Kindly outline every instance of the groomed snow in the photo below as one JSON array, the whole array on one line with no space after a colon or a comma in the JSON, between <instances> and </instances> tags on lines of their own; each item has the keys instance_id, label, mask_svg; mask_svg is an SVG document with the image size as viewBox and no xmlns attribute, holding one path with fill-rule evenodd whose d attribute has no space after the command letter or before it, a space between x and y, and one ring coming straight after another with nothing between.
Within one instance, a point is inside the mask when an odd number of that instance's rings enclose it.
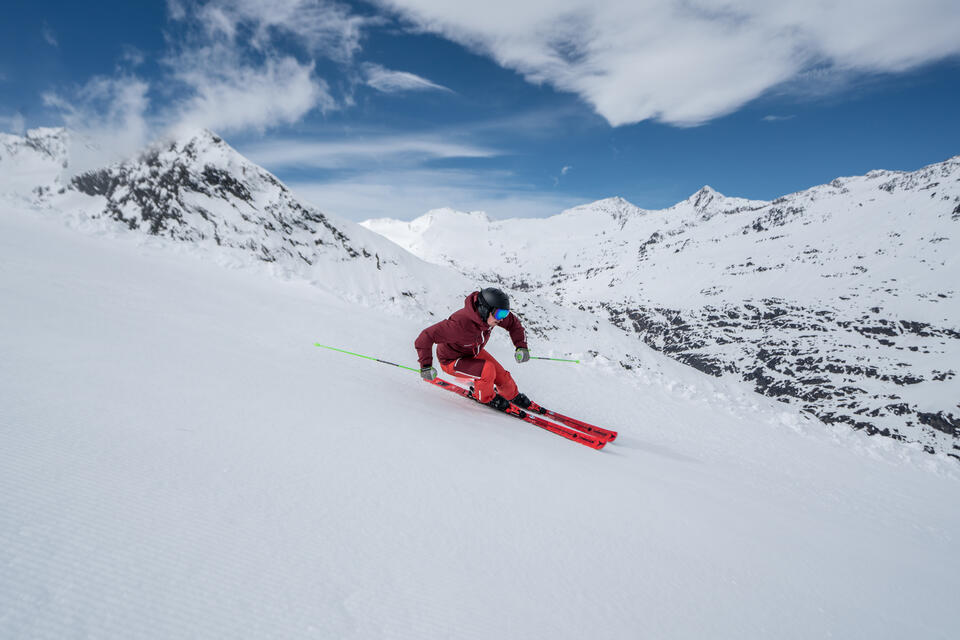
<instances>
[{"instance_id":1,"label":"groomed snow","mask_svg":"<svg viewBox=\"0 0 960 640\"><path fill-rule=\"evenodd\" d=\"M303 282L280 280L255 267L235 268L154 242L79 234L54 220L4 206L0 224L0 638L625 638L950 638L958 627L960 488L955 464L897 444L808 423L791 408L764 399L729 381L710 378L652 352L632 375L602 357L576 365L541 362L508 365L524 390L542 403L620 430L620 440L598 453L422 384L415 373L312 347L317 341L415 366L412 340L429 319L402 318L343 301ZM512 346L501 331L490 350L508 363ZM551 352L582 352L593 345L572 340ZM570 335L592 341L595 332L571 326Z\"/></svg>"}]
</instances>

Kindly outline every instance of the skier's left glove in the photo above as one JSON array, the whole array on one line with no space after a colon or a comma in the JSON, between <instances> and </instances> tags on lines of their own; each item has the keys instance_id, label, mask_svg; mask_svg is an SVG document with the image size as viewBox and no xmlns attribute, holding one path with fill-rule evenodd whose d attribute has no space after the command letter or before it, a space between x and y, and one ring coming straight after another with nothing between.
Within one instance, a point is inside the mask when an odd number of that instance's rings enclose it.
<instances>
[{"instance_id":1,"label":"skier's left glove","mask_svg":"<svg viewBox=\"0 0 960 640\"><path fill-rule=\"evenodd\" d=\"M526 348L517 348L515 352L515 358L518 363L523 363L529 360L530 358L529 350Z\"/></svg>"},{"instance_id":2,"label":"skier's left glove","mask_svg":"<svg viewBox=\"0 0 960 640\"><path fill-rule=\"evenodd\" d=\"M424 367L420 369L420 373L423 380L428 381L433 381L438 377L438 373L436 368L431 366L432 367Z\"/></svg>"}]
</instances>

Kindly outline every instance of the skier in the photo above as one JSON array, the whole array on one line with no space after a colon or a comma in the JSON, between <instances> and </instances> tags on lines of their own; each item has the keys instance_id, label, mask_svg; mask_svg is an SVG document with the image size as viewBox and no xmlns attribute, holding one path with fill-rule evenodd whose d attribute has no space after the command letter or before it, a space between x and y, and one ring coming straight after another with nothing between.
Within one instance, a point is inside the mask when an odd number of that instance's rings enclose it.
<instances>
[{"instance_id":1,"label":"skier","mask_svg":"<svg viewBox=\"0 0 960 640\"><path fill-rule=\"evenodd\" d=\"M498 410L506 411L512 403L522 408L528 408L531 402L527 396L519 392L516 384L510 375L497 360L484 349L494 327L499 326L507 330L516 349L515 358L519 364L530 360L523 326L517 317L510 313L509 297L497 288L485 288L469 294L465 299L464 308L457 311L448 318L424 329L417 338L414 345L418 353L421 377L428 382L434 380L439 373L432 365L433 345L437 344L437 357L443 370L450 375L473 382L475 396L478 401Z\"/></svg>"}]
</instances>

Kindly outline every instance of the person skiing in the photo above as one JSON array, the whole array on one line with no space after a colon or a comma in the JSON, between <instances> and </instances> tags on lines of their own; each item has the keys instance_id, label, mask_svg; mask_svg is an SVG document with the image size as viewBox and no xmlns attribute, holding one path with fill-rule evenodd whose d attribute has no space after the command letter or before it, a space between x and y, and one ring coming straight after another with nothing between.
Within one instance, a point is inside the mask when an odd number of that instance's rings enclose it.
<instances>
[{"instance_id":1,"label":"person skiing","mask_svg":"<svg viewBox=\"0 0 960 640\"><path fill-rule=\"evenodd\" d=\"M499 326L507 330L515 347L515 358L518 363L527 362L530 358L523 326L518 318L510 312L510 298L501 290L494 288L486 288L466 295L463 308L455 312L448 318L426 328L419 334L414 345L418 355L421 377L428 382L436 379L438 373L433 364L433 345L437 344L437 357L443 370L454 377L472 380L476 400L500 411L506 411L511 403L525 409L532 403L527 396L519 392L516 384L508 371L484 349L494 327Z\"/></svg>"}]
</instances>

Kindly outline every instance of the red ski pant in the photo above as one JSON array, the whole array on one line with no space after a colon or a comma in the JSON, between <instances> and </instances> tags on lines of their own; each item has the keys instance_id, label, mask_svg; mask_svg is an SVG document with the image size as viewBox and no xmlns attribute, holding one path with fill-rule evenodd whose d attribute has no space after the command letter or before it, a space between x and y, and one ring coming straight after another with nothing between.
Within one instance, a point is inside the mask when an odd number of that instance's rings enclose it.
<instances>
[{"instance_id":1,"label":"red ski pant","mask_svg":"<svg viewBox=\"0 0 960 640\"><path fill-rule=\"evenodd\" d=\"M498 393L509 401L518 396L518 388L508 371L492 356L483 349L478 355L472 358L463 358L441 364L441 368L447 373L455 377L473 381L475 395L480 402L487 403Z\"/></svg>"}]
</instances>

